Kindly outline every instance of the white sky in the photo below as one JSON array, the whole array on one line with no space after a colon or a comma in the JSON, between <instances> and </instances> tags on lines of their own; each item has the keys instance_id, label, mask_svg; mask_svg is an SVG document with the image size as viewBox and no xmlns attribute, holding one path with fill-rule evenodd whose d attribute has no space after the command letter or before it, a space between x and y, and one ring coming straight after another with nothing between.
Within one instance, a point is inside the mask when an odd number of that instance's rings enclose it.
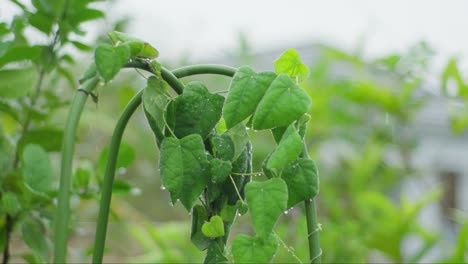
<instances>
[{"instance_id":1,"label":"white sky","mask_svg":"<svg viewBox=\"0 0 468 264\"><path fill-rule=\"evenodd\" d=\"M437 52L440 63L453 55L468 55L468 1L464 0L329 0L291 0L287 1L245 0L226 1L218 0L198 0L194 1L184 0L119 0L113 12L131 15L134 19L129 32L146 40L157 46L162 57L181 57L189 53L193 58L218 56L238 45L238 32L244 32L255 50L286 46L299 43L303 44L320 41L333 44L352 51L364 37L366 55L371 56L406 50L410 45L422 40L427 41Z\"/></svg>"}]
</instances>

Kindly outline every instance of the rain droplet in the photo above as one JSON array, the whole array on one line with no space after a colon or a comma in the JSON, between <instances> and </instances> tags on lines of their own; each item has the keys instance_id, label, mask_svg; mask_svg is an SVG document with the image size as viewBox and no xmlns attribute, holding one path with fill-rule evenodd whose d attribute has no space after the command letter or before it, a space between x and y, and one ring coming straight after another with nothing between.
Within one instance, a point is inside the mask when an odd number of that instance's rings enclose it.
<instances>
[{"instance_id":1,"label":"rain droplet","mask_svg":"<svg viewBox=\"0 0 468 264\"><path fill-rule=\"evenodd\" d=\"M290 212L287 210L283 212L285 213L283 214L287 214L286 215Z\"/></svg>"},{"instance_id":2,"label":"rain droplet","mask_svg":"<svg viewBox=\"0 0 468 264\"><path fill-rule=\"evenodd\" d=\"M141 194L142 192L140 188L135 188L137 187L133 188L132 188L130 192L132 195L137 196Z\"/></svg>"},{"instance_id":3,"label":"rain droplet","mask_svg":"<svg viewBox=\"0 0 468 264\"><path fill-rule=\"evenodd\" d=\"M160 189L162 190L166 190L166 187L163 185L161 185Z\"/></svg>"},{"instance_id":4,"label":"rain droplet","mask_svg":"<svg viewBox=\"0 0 468 264\"><path fill-rule=\"evenodd\" d=\"M127 168L121 167L119 168L118 169L117 174L121 174L119 175L125 174L127 170L125 169Z\"/></svg>"}]
</instances>

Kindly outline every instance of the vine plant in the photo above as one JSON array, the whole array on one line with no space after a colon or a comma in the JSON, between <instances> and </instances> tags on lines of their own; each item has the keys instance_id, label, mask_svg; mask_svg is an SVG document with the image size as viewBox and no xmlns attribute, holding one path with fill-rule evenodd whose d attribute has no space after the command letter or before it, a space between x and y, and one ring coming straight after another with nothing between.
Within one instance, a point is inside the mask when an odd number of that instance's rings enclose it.
<instances>
[{"instance_id":1,"label":"vine plant","mask_svg":"<svg viewBox=\"0 0 468 264\"><path fill-rule=\"evenodd\" d=\"M155 59L159 52L147 43L119 32L113 32L108 35L114 45L102 44L96 48L94 62L81 79L82 87L77 91L70 111L64 138L60 190L55 235L55 262L64 262L66 254L67 217L74 138L80 115L88 95L92 95L101 80L108 83L123 68L140 68L153 74L147 80L147 85L128 104L117 124L112 137L104 180L92 262L98 263L102 261L115 168L120 143L127 122L139 105L143 104L145 114L160 150L160 172L163 184L170 193L172 203L180 202L192 214L191 242L201 250L207 251L204 263L222 263L228 261L226 251L230 228L237 217L250 211L256 236L240 234L233 239L230 247L235 263L265 263L273 259L279 240L273 230L278 217L286 210L304 200L307 220L310 258L311 263L319 263L321 254L314 198L318 191L318 175L315 163L309 158L304 139L311 100L298 83L308 75L308 70L295 50L289 49L274 62L276 72L256 72L246 66L237 69L220 65L193 65L170 71L161 66ZM252 146L248 134L248 129L261 130L270 129L278 146L264 159L262 172L252 172ZM219 74L233 77L226 97L210 92L202 82L191 82L184 85L179 78L199 74ZM253 176L265 176L266 180L252 180ZM169 86L178 94L174 97L168 92Z\"/></svg>"}]
</instances>

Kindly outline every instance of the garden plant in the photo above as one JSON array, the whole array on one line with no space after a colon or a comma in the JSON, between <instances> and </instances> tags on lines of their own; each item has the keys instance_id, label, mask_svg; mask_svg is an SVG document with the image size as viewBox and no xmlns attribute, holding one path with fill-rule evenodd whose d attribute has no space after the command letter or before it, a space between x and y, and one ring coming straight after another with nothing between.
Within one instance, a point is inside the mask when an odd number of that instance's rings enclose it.
<instances>
[{"instance_id":1,"label":"garden plant","mask_svg":"<svg viewBox=\"0 0 468 264\"><path fill-rule=\"evenodd\" d=\"M304 137L310 117L307 113L312 103L310 97L298 84L309 74L309 70L301 61L296 51L292 49L286 51L274 62L275 72L257 72L246 66L236 68L220 65L192 65L169 71L157 62L158 51L148 43L119 32L115 31L108 34L113 44L101 44L95 49L94 61L80 80L81 86L77 91L71 105L65 131L62 153L61 174L55 234L55 262L65 262L66 253L69 201L74 143L76 131L84 104L88 96L95 98L98 87L112 80L122 68L135 68L145 70L152 74L147 80L147 85L128 104L118 121L112 136L102 188L102 193L93 254L93 263L102 262L113 183L120 143L127 123L138 106L143 104L144 111L160 151L159 167L163 185L169 191L172 203L180 202L192 214L191 241L201 250L206 250L205 263L220 263L228 261L226 251L230 229L236 218L249 211L256 235L237 234L229 248L236 263L266 263L272 259L281 240L274 231L275 222L283 212L301 202L305 203L308 233L310 259L311 263L319 263L322 254L319 243L319 231L314 198L318 192L318 173L314 161L310 159L304 143ZM274 150L264 159L262 171L252 172L252 149L256 146L250 141L247 130L270 130L277 144ZM180 78L199 74L215 74L233 77L225 96L212 92L201 82L181 83ZM170 87L175 91L175 95L168 91Z\"/></svg>"}]
</instances>

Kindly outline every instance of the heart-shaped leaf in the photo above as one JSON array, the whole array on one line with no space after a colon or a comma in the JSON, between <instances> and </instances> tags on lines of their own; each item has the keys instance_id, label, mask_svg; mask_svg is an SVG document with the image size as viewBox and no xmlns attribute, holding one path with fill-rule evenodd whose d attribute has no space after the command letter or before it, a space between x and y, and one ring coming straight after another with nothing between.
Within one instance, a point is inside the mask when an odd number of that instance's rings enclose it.
<instances>
[{"instance_id":1,"label":"heart-shaped leaf","mask_svg":"<svg viewBox=\"0 0 468 264\"><path fill-rule=\"evenodd\" d=\"M167 90L167 84L161 80L156 78L155 76L150 76L147 81L147 85L143 92L142 98L145 115L151 128L157 139L159 143L162 141L164 136L163 132L164 132L165 125L164 121L165 119L164 115L169 99L166 94Z\"/></svg>"},{"instance_id":2,"label":"heart-shaped leaf","mask_svg":"<svg viewBox=\"0 0 468 264\"><path fill-rule=\"evenodd\" d=\"M275 169L279 170L297 158L300 154L302 150L302 140L295 127L294 124L291 124L284 133L278 145L269 157L266 166L267 169Z\"/></svg>"},{"instance_id":3,"label":"heart-shaped leaf","mask_svg":"<svg viewBox=\"0 0 468 264\"><path fill-rule=\"evenodd\" d=\"M232 79L229 90L223 109L223 115L226 122L227 128L231 128L245 119L252 114L268 88L277 75L272 72L268 72L256 73L246 65L238 69Z\"/></svg>"},{"instance_id":4,"label":"heart-shaped leaf","mask_svg":"<svg viewBox=\"0 0 468 264\"><path fill-rule=\"evenodd\" d=\"M225 134L218 135L218 134L213 135L210 139L212 146L214 156L215 156L223 160L230 161L234 160L235 152L235 144L230 135L225 133Z\"/></svg>"},{"instance_id":5,"label":"heart-shaped leaf","mask_svg":"<svg viewBox=\"0 0 468 264\"><path fill-rule=\"evenodd\" d=\"M211 238L215 238L219 237L224 236L225 232L224 231L224 225L223 221L221 217L217 215L213 216L212 216L209 222L205 222L202 227L202 231L205 236Z\"/></svg>"},{"instance_id":6,"label":"heart-shaped leaf","mask_svg":"<svg viewBox=\"0 0 468 264\"><path fill-rule=\"evenodd\" d=\"M230 161L227 161L216 158L213 158L210 162L210 169L211 179L213 183L221 183L225 181L229 176L231 172L232 168L232 165Z\"/></svg>"},{"instance_id":7,"label":"heart-shaped leaf","mask_svg":"<svg viewBox=\"0 0 468 264\"><path fill-rule=\"evenodd\" d=\"M286 183L281 178L273 178L269 180L261 182L256 181L248 183L245 191L247 203L249 207L257 235L262 238L266 238L269 237L278 218L287 208L288 192Z\"/></svg>"},{"instance_id":8,"label":"heart-shaped leaf","mask_svg":"<svg viewBox=\"0 0 468 264\"><path fill-rule=\"evenodd\" d=\"M124 45L118 46L112 46L108 44L101 44L96 48L95 53L95 61L96 67L98 72L101 76L106 82L111 80L129 60L131 56L130 50L128 46Z\"/></svg>"},{"instance_id":9,"label":"heart-shaped leaf","mask_svg":"<svg viewBox=\"0 0 468 264\"><path fill-rule=\"evenodd\" d=\"M299 55L295 49L289 49L283 53L274 63L275 70L277 74L284 73L291 77L291 78L295 79L299 82L303 81L309 74L309 70L307 66L302 62Z\"/></svg>"},{"instance_id":10,"label":"heart-shaped leaf","mask_svg":"<svg viewBox=\"0 0 468 264\"><path fill-rule=\"evenodd\" d=\"M256 109L253 118L253 129L268 129L280 126L284 126L290 124L308 111L311 105L311 100L307 93L293 82L291 80L286 74L280 74L271 84Z\"/></svg>"},{"instance_id":11,"label":"heart-shaped leaf","mask_svg":"<svg viewBox=\"0 0 468 264\"><path fill-rule=\"evenodd\" d=\"M175 112L174 115L174 132L177 137L181 138L191 134L198 134L202 136L202 138L206 138L220 119L222 106L224 102L224 97L216 94L211 94L203 84L199 82L192 82L187 84L182 95L178 96L174 103Z\"/></svg>"},{"instance_id":12,"label":"heart-shaped leaf","mask_svg":"<svg viewBox=\"0 0 468 264\"><path fill-rule=\"evenodd\" d=\"M231 250L233 254L235 263L269 263L273 257L276 251L277 247L277 241L273 236L269 236L266 240L259 237L252 237L245 235L240 235L236 236L232 244L232 248Z\"/></svg>"},{"instance_id":13,"label":"heart-shaped leaf","mask_svg":"<svg viewBox=\"0 0 468 264\"><path fill-rule=\"evenodd\" d=\"M209 174L207 173L208 163L202 138L198 134L193 134L180 139L170 137L166 137L162 142L161 146L160 167L162 181L164 185L171 194L172 203L179 199L186 209L189 211L204 189L209 179Z\"/></svg>"},{"instance_id":14,"label":"heart-shaped leaf","mask_svg":"<svg viewBox=\"0 0 468 264\"><path fill-rule=\"evenodd\" d=\"M313 198L317 195L319 186L318 177L318 171L314 161L309 159L299 158L286 166L283 170L281 174L282 179L286 182L288 189L288 203L287 207L289 208L293 206L302 201Z\"/></svg>"}]
</instances>

